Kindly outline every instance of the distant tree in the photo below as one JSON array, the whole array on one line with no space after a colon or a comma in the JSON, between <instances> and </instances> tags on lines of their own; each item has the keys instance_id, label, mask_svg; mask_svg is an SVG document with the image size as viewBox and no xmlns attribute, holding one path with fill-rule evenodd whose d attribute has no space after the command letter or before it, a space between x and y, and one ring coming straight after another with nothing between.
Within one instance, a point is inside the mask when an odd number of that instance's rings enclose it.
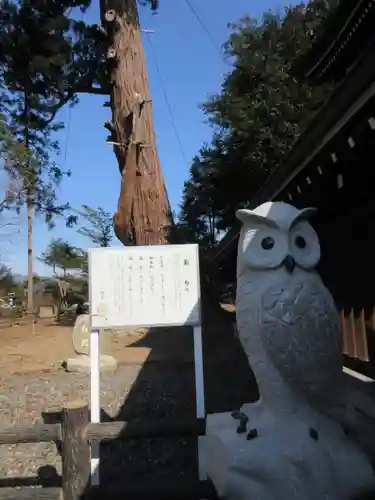
<instances>
[{"instance_id":1,"label":"distant tree","mask_svg":"<svg viewBox=\"0 0 375 500\"><path fill-rule=\"evenodd\" d=\"M4 181L3 194L0 200L0 213L11 208L14 201L18 199L21 186L20 183L15 180L10 178L4 166L4 161L11 159L13 163L21 164L25 162L27 157L27 154L25 146L14 138L8 124L5 116L1 111L4 108L0 99L0 160L2 162L1 171L2 181Z\"/></svg>"},{"instance_id":2,"label":"distant tree","mask_svg":"<svg viewBox=\"0 0 375 500\"><path fill-rule=\"evenodd\" d=\"M53 239L46 249L38 259L47 266L52 267L54 275L57 267L63 271L63 275L65 278L68 270L80 270L84 266L85 258L84 252L78 249L61 239Z\"/></svg>"},{"instance_id":3,"label":"distant tree","mask_svg":"<svg viewBox=\"0 0 375 500\"><path fill-rule=\"evenodd\" d=\"M82 226L78 229L78 233L90 239L95 246L104 247L108 247L113 239L114 235L113 226L113 218L111 214L105 211L100 207L94 209L86 205L83 205L83 210L79 211L79 216L85 221L81 224L81 222L78 218L78 224Z\"/></svg>"},{"instance_id":4,"label":"distant tree","mask_svg":"<svg viewBox=\"0 0 375 500\"><path fill-rule=\"evenodd\" d=\"M1 292L7 294L7 293L12 292L11 291L15 285L15 283L11 269L6 266L7 265L1 264L0 265L0 288Z\"/></svg>"},{"instance_id":5,"label":"distant tree","mask_svg":"<svg viewBox=\"0 0 375 500\"><path fill-rule=\"evenodd\" d=\"M0 235L1 243L9 242L14 234L20 232L18 225L18 219L17 214L9 213L12 204L17 197L19 192L19 186L14 182L9 179L4 170L0 168L0 173L1 185L0 190L2 191L2 195L0 198ZM4 249L3 245L1 245L0 252L5 250Z\"/></svg>"},{"instance_id":6,"label":"distant tree","mask_svg":"<svg viewBox=\"0 0 375 500\"><path fill-rule=\"evenodd\" d=\"M11 178L22 186L12 204L18 209L23 205L27 206L28 229L28 310L33 311L32 276L32 221L35 213L44 214L47 224L52 225L54 216L64 214L68 204L58 204L56 189L66 174L51 158L58 150L58 143L53 140L53 135L62 125L55 122L56 113L67 102L75 103L77 94L89 90L95 92L94 86L100 73L97 68L101 61L94 35L100 33L97 26L87 26L72 19L72 9L77 7L83 10L89 6L91 0L63 0L55 1L3 0L0 5L0 68L1 108L0 151L5 167ZM67 223L72 224L75 218L69 217Z\"/></svg>"},{"instance_id":7,"label":"distant tree","mask_svg":"<svg viewBox=\"0 0 375 500\"><path fill-rule=\"evenodd\" d=\"M212 188L214 184L214 180L203 167L203 163L199 157L194 157L190 172L190 179L184 183L183 197L183 201L181 205L181 214L178 225L179 230L183 233L185 242L198 242L205 246L213 245L216 241L217 232L214 202L214 193L212 193Z\"/></svg>"},{"instance_id":8,"label":"distant tree","mask_svg":"<svg viewBox=\"0 0 375 500\"><path fill-rule=\"evenodd\" d=\"M33 285L37 284L43 281L43 278L36 274L34 274L33 277ZM28 289L28 280L25 280L25 281L21 283L21 285L23 288L23 289L27 291Z\"/></svg>"},{"instance_id":9,"label":"distant tree","mask_svg":"<svg viewBox=\"0 0 375 500\"><path fill-rule=\"evenodd\" d=\"M82 265L80 269L81 273L81 277L86 281L88 280L88 252L83 252L82 257Z\"/></svg>"}]
</instances>

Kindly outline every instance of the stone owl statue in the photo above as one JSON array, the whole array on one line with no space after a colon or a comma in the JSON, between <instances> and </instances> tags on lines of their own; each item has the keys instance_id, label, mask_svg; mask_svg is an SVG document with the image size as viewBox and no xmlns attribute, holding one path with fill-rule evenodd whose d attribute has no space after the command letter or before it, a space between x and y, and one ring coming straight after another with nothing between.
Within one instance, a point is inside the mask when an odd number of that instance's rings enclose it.
<instances>
[{"instance_id":1,"label":"stone owl statue","mask_svg":"<svg viewBox=\"0 0 375 500\"><path fill-rule=\"evenodd\" d=\"M278 410L285 406L286 384L288 388L288 398L296 397L305 399L307 404L322 412L333 415L344 422L346 409L342 367L342 335L339 316L332 297L315 270L320 258L320 246L318 237L308 220L316 210L309 208L300 211L288 204L279 202L267 202L253 211L242 209L235 214L244 223L239 240L237 266L237 323L241 342L258 381L262 402ZM272 387L272 399L267 396ZM278 401L281 397L281 408Z\"/></svg>"},{"instance_id":2,"label":"stone owl statue","mask_svg":"<svg viewBox=\"0 0 375 500\"><path fill-rule=\"evenodd\" d=\"M360 449L346 434L344 425L347 415L345 386L342 370L342 336L339 317L332 297L315 270L320 258L319 238L308 220L315 210L310 208L300 210L282 202L266 202L254 210L238 210L236 214L243 224L239 240L237 267L237 323L240 339L258 383L260 398L256 403L246 404L237 412L211 415L207 418L207 432L200 445L202 462L220 497L230 500L317 500L357 500L362 493L375 490L374 474L368 459Z\"/></svg>"}]
</instances>

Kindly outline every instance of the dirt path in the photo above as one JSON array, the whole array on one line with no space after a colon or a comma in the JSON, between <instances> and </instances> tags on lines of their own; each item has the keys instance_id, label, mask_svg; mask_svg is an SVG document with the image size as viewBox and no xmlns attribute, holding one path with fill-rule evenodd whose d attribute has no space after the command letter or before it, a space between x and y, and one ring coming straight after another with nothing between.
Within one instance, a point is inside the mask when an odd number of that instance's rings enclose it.
<instances>
[{"instance_id":1,"label":"dirt path","mask_svg":"<svg viewBox=\"0 0 375 500\"><path fill-rule=\"evenodd\" d=\"M72 324L66 325L60 325L48 320L42 320L33 326L22 324L18 326L0 328L0 378L3 379L13 375L53 372L61 368L63 361L70 357L76 356L72 344ZM119 363L142 364L147 360L162 361L166 358L178 362L192 362L192 355L186 348L187 337L192 335L184 329L151 329L146 335L141 333L133 334L129 336L118 333L110 336L110 347L112 355L116 358Z\"/></svg>"}]
</instances>

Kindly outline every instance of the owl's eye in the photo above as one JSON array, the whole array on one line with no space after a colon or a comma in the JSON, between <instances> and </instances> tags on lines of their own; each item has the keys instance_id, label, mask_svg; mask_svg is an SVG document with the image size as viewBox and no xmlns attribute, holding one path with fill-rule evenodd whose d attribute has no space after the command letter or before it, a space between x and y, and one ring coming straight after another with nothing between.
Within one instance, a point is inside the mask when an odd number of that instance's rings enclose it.
<instances>
[{"instance_id":1,"label":"owl's eye","mask_svg":"<svg viewBox=\"0 0 375 500\"><path fill-rule=\"evenodd\" d=\"M303 249L305 248L307 244L305 239L302 236L298 235L297 235L295 239L295 244L298 248Z\"/></svg>"},{"instance_id":2,"label":"owl's eye","mask_svg":"<svg viewBox=\"0 0 375 500\"><path fill-rule=\"evenodd\" d=\"M262 248L266 250L269 250L273 248L275 244L275 240L271 237L266 237L262 240L261 244Z\"/></svg>"}]
</instances>

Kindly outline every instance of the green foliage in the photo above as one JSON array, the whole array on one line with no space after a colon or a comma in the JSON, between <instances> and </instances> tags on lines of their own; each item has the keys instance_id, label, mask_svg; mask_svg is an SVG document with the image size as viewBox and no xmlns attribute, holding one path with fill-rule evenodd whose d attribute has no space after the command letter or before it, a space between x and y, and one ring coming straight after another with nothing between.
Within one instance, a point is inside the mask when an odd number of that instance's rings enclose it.
<instances>
[{"instance_id":1,"label":"green foliage","mask_svg":"<svg viewBox=\"0 0 375 500\"><path fill-rule=\"evenodd\" d=\"M53 138L53 134L64 125L55 121L56 114L61 107L70 101L72 105L77 101L77 93L88 90L98 84L99 70L102 60L98 55L98 37L99 30L97 26L86 26L72 18L72 9L77 8L84 10L89 6L91 0L63 0L46 2L45 0L2 0L0 8L0 81L3 92L1 98L0 152L6 170L13 181L18 183L19 188L16 199L12 200L18 208L26 201L32 204L35 211L44 214L48 224L52 225L53 215L63 215L69 204L57 204L56 188L66 174L70 176L70 172L64 172L51 158L58 153L58 144ZM74 217L68 217L68 226L75 222Z\"/></svg>"},{"instance_id":2,"label":"green foliage","mask_svg":"<svg viewBox=\"0 0 375 500\"><path fill-rule=\"evenodd\" d=\"M23 144L15 140L14 139L9 128L4 115L0 112L0 161L8 157L11 157L13 162L17 162L17 164L25 164L27 157L27 151ZM0 201L0 212L10 208L14 202L19 198L19 182L14 179L8 179L8 185L4 191L2 198Z\"/></svg>"},{"instance_id":3,"label":"green foliage","mask_svg":"<svg viewBox=\"0 0 375 500\"><path fill-rule=\"evenodd\" d=\"M6 294L12 291L15 285L15 284L11 270L6 266L2 264L0 264L0 288L1 292Z\"/></svg>"},{"instance_id":4,"label":"green foliage","mask_svg":"<svg viewBox=\"0 0 375 500\"><path fill-rule=\"evenodd\" d=\"M224 79L220 93L211 97L202 107L215 131L211 145L205 145L194 159L190 171L190 179L185 183L179 224L189 228L190 236L197 241L214 243L219 231L228 229L233 225L235 210L248 204L251 198L290 151L295 141L306 128L312 117L330 96L330 87L311 87L308 83L298 81L291 72L292 61L307 51L318 28L334 3L321 0L314 0L306 6L302 4L286 9L284 15L268 13L259 21L246 17L231 26L232 32L225 46L226 56L233 65L233 69Z\"/></svg>"},{"instance_id":5,"label":"green foliage","mask_svg":"<svg viewBox=\"0 0 375 500\"><path fill-rule=\"evenodd\" d=\"M67 242L59 238L60 239L53 239L46 249L38 259L46 265L52 267L54 273L56 274L56 268L62 269L65 277L67 270L80 270L85 266L86 256L84 252L74 247Z\"/></svg>"},{"instance_id":6,"label":"green foliage","mask_svg":"<svg viewBox=\"0 0 375 500\"><path fill-rule=\"evenodd\" d=\"M75 105L79 92L108 93L108 88L103 89L100 82L108 83L104 64L103 37L97 25L87 26L73 18L74 9L86 10L91 0L2 0L0 4L0 94L1 108L0 153L4 168L8 174L12 185L16 187L0 208L20 208L26 203L28 219L28 275L29 279L28 310L32 312L32 247L31 230L34 212L43 214L48 225L52 228L55 216L65 215L70 205L58 203L57 190L64 176L69 176L71 172L65 171L52 159L59 153L59 146L53 136L63 125L55 121L57 112L67 103ZM69 215L66 220L68 227L76 223L76 216Z\"/></svg>"},{"instance_id":7,"label":"green foliage","mask_svg":"<svg viewBox=\"0 0 375 500\"><path fill-rule=\"evenodd\" d=\"M95 246L104 247L108 247L110 244L114 236L113 229L113 218L111 214L105 211L100 206L96 209L91 208L87 205L83 205L83 210L78 212L79 216L88 224L87 226L83 225L78 229L78 233L90 239Z\"/></svg>"},{"instance_id":8,"label":"green foliage","mask_svg":"<svg viewBox=\"0 0 375 500\"><path fill-rule=\"evenodd\" d=\"M33 279L32 281L34 285L39 283L43 281L43 279L39 276L35 274L33 275ZM23 289L27 290L28 286L28 280L25 280L21 285Z\"/></svg>"}]
</instances>

